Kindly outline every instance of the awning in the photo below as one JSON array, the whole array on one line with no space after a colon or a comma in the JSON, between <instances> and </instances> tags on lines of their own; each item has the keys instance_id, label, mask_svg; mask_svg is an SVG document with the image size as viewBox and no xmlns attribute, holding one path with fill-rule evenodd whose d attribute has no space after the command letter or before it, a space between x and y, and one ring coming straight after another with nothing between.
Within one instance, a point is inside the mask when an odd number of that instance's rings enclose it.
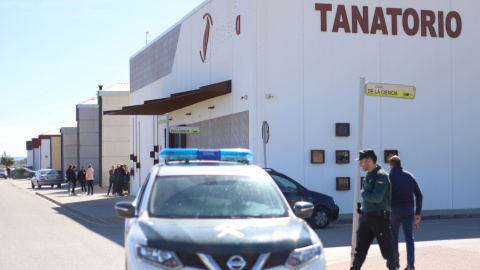
<instances>
[{"instance_id":1,"label":"awning","mask_svg":"<svg viewBox=\"0 0 480 270\"><path fill-rule=\"evenodd\" d=\"M220 96L231 93L231 80L222 82L201 87L199 89L190 91L173 94L168 98L157 99L144 101L144 104L124 107L120 110L108 111L103 112L104 115L162 115L197 103Z\"/></svg>"}]
</instances>

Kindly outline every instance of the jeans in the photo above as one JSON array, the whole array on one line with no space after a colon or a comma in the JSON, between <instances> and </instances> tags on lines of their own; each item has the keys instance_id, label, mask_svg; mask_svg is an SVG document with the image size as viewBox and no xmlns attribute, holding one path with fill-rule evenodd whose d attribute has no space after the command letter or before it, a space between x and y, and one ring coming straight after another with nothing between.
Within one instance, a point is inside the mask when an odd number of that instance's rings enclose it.
<instances>
[{"instance_id":1,"label":"jeans","mask_svg":"<svg viewBox=\"0 0 480 270\"><path fill-rule=\"evenodd\" d=\"M86 181L87 183L87 190L88 188L87 195L89 195L89 194L93 195L93 180L88 180Z\"/></svg>"},{"instance_id":2,"label":"jeans","mask_svg":"<svg viewBox=\"0 0 480 270\"><path fill-rule=\"evenodd\" d=\"M80 180L81 188L82 188L82 192L87 192L86 183L86 181L84 180Z\"/></svg>"},{"instance_id":3,"label":"jeans","mask_svg":"<svg viewBox=\"0 0 480 270\"><path fill-rule=\"evenodd\" d=\"M71 179L69 182L68 180L68 192L70 193L74 194L75 193L76 181L77 180L72 181ZM72 184L73 185L71 191L72 192L70 192L70 188Z\"/></svg>"},{"instance_id":4,"label":"jeans","mask_svg":"<svg viewBox=\"0 0 480 270\"><path fill-rule=\"evenodd\" d=\"M109 194L111 189L112 189L112 195L115 194L115 186L114 184L115 180L111 179L109 181L109 187L107 192L107 196Z\"/></svg>"},{"instance_id":5,"label":"jeans","mask_svg":"<svg viewBox=\"0 0 480 270\"><path fill-rule=\"evenodd\" d=\"M401 224L403 230L407 251L407 263L412 266L414 266L415 259L414 250L414 245L413 228L415 220L414 207L410 205L391 205L391 223L392 231L393 245L397 260L399 259L398 246L398 238L400 226Z\"/></svg>"}]
</instances>

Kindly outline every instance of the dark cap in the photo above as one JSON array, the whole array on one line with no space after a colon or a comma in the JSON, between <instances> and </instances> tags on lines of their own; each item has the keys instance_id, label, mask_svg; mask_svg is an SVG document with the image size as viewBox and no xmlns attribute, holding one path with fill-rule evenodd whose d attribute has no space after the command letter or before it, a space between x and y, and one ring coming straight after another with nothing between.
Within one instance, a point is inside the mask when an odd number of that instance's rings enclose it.
<instances>
[{"instance_id":1,"label":"dark cap","mask_svg":"<svg viewBox=\"0 0 480 270\"><path fill-rule=\"evenodd\" d=\"M377 159L377 157L373 149L364 149L359 151L359 157L356 159L357 161L365 158L371 158L375 160Z\"/></svg>"}]
</instances>

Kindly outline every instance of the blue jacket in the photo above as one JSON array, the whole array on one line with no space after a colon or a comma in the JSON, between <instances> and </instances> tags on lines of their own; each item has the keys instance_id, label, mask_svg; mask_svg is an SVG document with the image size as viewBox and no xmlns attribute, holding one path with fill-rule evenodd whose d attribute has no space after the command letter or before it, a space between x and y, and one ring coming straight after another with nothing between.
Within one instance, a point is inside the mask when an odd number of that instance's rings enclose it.
<instances>
[{"instance_id":1,"label":"blue jacket","mask_svg":"<svg viewBox=\"0 0 480 270\"><path fill-rule=\"evenodd\" d=\"M388 174L383 170L381 166L377 164L375 168L370 172L366 173L365 179L362 184L364 190L362 190L361 195L363 199L361 210L365 212L369 212L381 210L385 210L390 212L390 207L392 195L392 186L391 186Z\"/></svg>"},{"instance_id":2,"label":"blue jacket","mask_svg":"<svg viewBox=\"0 0 480 270\"><path fill-rule=\"evenodd\" d=\"M420 215L422 210L423 196L420 189L413 175L409 172L405 170L400 166L395 166L397 167L393 167L390 173L390 178L392 186L392 205L409 205L413 207L416 205L415 215ZM413 196L415 195L415 201Z\"/></svg>"}]
</instances>

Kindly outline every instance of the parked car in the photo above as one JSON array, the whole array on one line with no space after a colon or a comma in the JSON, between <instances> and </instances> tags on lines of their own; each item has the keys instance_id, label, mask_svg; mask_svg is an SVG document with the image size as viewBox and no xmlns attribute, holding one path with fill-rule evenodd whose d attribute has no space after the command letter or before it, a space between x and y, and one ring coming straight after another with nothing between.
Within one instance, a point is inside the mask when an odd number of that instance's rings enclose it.
<instances>
[{"instance_id":1,"label":"parked car","mask_svg":"<svg viewBox=\"0 0 480 270\"><path fill-rule=\"evenodd\" d=\"M265 170L273 179L280 189L292 208L297 201L307 201L312 203L315 207L312 215L308 220L308 222L312 228L319 229L326 228L330 222L338 219L339 211L339 207L336 203L333 197L317 192L309 190L291 178L286 175L269 168L265 168Z\"/></svg>"},{"instance_id":2,"label":"parked car","mask_svg":"<svg viewBox=\"0 0 480 270\"><path fill-rule=\"evenodd\" d=\"M310 202L296 202L292 211L284 197L269 175L260 167L248 164L254 155L248 150L240 149L204 150L192 149L166 149L159 153L164 162L153 167L150 171L134 202L119 202L114 206L118 216L125 218L125 237L126 269L249 269L276 269L325 270L325 262L323 246L315 231L302 219L312 214L313 206Z\"/></svg>"},{"instance_id":3,"label":"parked car","mask_svg":"<svg viewBox=\"0 0 480 270\"><path fill-rule=\"evenodd\" d=\"M7 173L6 169L0 169L0 177L3 177L5 180L7 177Z\"/></svg>"},{"instance_id":4,"label":"parked car","mask_svg":"<svg viewBox=\"0 0 480 270\"><path fill-rule=\"evenodd\" d=\"M34 176L36 172L27 168L14 168L16 169L12 169L10 174L11 176L11 178L31 178Z\"/></svg>"},{"instance_id":5,"label":"parked car","mask_svg":"<svg viewBox=\"0 0 480 270\"><path fill-rule=\"evenodd\" d=\"M31 178L31 184L33 189L37 185L39 189L43 186L48 185L50 185L52 189L56 184L58 188L62 188L61 187L62 180L60 175L56 170L52 169L44 169L42 170L38 170L35 175Z\"/></svg>"}]
</instances>

